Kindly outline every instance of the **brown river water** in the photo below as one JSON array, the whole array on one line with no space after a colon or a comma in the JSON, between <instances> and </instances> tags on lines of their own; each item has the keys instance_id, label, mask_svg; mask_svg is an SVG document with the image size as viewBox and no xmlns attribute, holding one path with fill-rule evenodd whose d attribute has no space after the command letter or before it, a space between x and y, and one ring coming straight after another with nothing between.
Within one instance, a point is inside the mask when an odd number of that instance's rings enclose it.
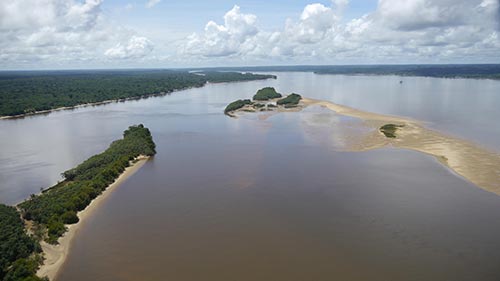
<instances>
[{"instance_id":1,"label":"brown river water","mask_svg":"<svg viewBox=\"0 0 500 281\"><path fill-rule=\"evenodd\" d=\"M163 97L57 112L48 115L0 121L0 200L5 203L15 203L60 179L59 173L107 147L130 124L143 123L151 129L157 146L158 154L127 180L91 215L76 235L68 258L57 280L215 280L268 280L272 281L343 280L500 280L500 196L482 190L452 173L431 156L390 147L366 152L342 152L337 149L340 144L332 140L340 125L358 121L341 116L330 126L308 126L308 119L320 120L323 113L312 110L296 113L282 113L260 121L255 114L232 119L221 113L226 104L234 99L250 97L259 88L270 85L284 92L294 91L309 97L328 100L369 111L405 116L426 121L429 126L475 142L496 151L500 150L500 130L496 123L500 114L500 82L480 80L409 78L401 85L398 77L338 76L321 76L308 73L278 73L278 80L209 85Z\"/></svg>"}]
</instances>

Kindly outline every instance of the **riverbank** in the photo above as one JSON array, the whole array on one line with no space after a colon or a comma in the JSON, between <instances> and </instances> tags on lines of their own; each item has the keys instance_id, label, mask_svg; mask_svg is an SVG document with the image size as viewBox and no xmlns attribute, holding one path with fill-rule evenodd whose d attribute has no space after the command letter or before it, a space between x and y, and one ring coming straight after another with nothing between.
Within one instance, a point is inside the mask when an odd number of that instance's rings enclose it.
<instances>
[{"instance_id":1,"label":"riverbank","mask_svg":"<svg viewBox=\"0 0 500 281\"><path fill-rule=\"evenodd\" d=\"M351 130L345 130L345 136L337 136L343 138L344 145L341 150L350 151L366 151L387 146L413 150L430 155L457 175L472 183L482 189L500 195L500 154L486 149L472 142L427 128L422 122L408 118L381 114L364 111L327 101L303 98L297 107L290 110L279 107L271 111L267 110L264 114L258 116L260 120L266 119L275 114L282 112L299 111L311 106L317 106L328 109L337 115L352 117L362 122L349 124ZM395 138L388 138L379 129L386 124L394 124L398 126ZM250 111L243 108L234 112L234 116ZM334 123L341 127L343 123Z\"/></svg>"},{"instance_id":2,"label":"riverbank","mask_svg":"<svg viewBox=\"0 0 500 281\"><path fill-rule=\"evenodd\" d=\"M72 242L78 231L87 220L110 195L115 190L128 178L141 168L149 158L148 156L138 156L131 166L127 167L123 173L110 185L106 188L104 192L96 198L83 210L78 213L79 222L71 225L67 225L68 230L58 241L57 245L49 244L42 240L41 244L44 256L44 263L37 272L37 276L42 277L47 276L51 281L56 280L58 274L63 265L70 250Z\"/></svg>"},{"instance_id":3,"label":"riverbank","mask_svg":"<svg viewBox=\"0 0 500 281\"><path fill-rule=\"evenodd\" d=\"M40 115L44 115L59 111L67 110L71 110L93 106L105 105L106 104L122 102L130 101L144 99L155 97L159 97L167 95L177 91L187 90L194 87L189 87L191 88L176 89L172 91L153 94L127 98L122 99L118 99L108 100L98 102L81 104L73 106L58 107L53 109L38 111L22 114L10 116L0 116L0 120L16 119L20 119L31 116Z\"/></svg>"}]
</instances>

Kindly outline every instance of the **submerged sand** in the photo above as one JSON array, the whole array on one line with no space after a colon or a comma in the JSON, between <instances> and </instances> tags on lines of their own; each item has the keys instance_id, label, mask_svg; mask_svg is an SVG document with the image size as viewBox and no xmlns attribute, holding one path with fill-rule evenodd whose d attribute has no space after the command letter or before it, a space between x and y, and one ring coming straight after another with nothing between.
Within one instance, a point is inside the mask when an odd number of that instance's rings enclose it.
<instances>
[{"instance_id":1,"label":"submerged sand","mask_svg":"<svg viewBox=\"0 0 500 281\"><path fill-rule=\"evenodd\" d=\"M485 190L500 195L500 154L486 149L472 142L442 133L425 127L422 122L408 118L374 113L360 110L326 101L303 98L298 107L292 111L301 110L309 106L319 106L330 110L337 115L352 117L360 121L354 124L348 124L355 130L342 130L347 135L342 138L343 150L350 151L365 151L389 146L417 151L433 156L441 163L458 175ZM388 138L378 129L385 124L403 125L396 130L396 138ZM272 112L267 112L259 116L260 121L279 112L290 111L279 108ZM341 122L331 123L340 126L346 125ZM359 134L359 127L366 133Z\"/></svg>"},{"instance_id":2,"label":"submerged sand","mask_svg":"<svg viewBox=\"0 0 500 281\"><path fill-rule=\"evenodd\" d=\"M66 259L72 244L73 239L81 227L95 211L109 196L116 188L145 164L149 157L141 156L131 166L127 167L123 173L115 180L115 182L108 186L104 192L96 198L82 211L78 212L79 221L78 223L67 226L68 230L58 241L59 244L55 245L48 244L44 240L39 244L41 244L44 256L44 263L37 272L37 276L42 277L47 277L51 280L55 280Z\"/></svg>"}]
</instances>

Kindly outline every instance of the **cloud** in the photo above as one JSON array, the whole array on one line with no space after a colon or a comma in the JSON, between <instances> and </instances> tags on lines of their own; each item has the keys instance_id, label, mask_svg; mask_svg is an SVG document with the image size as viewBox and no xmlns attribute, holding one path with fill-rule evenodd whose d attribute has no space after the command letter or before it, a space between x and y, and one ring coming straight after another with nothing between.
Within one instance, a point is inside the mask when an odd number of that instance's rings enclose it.
<instances>
[{"instance_id":1,"label":"cloud","mask_svg":"<svg viewBox=\"0 0 500 281\"><path fill-rule=\"evenodd\" d=\"M151 8L153 7L162 1L160 0L148 0L147 4L146 2L146 6L147 8Z\"/></svg>"},{"instance_id":2,"label":"cloud","mask_svg":"<svg viewBox=\"0 0 500 281\"><path fill-rule=\"evenodd\" d=\"M250 14L242 14L239 6L235 6L224 15L224 24L220 25L213 21L209 21L206 25L203 33L199 34L195 33L188 37L187 41L183 46L182 53L190 55L199 55L207 57L218 57L229 56L237 54L244 50L249 42L259 31L256 25L257 16Z\"/></svg>"},{"instance_id":3,"label":"cloud","mask_svg":"<svg viewBox=\"0 0 500 281\"><path fill-rule=\"evenodd\" d=\"M376 9L358 18L343 21L343 13L350 3L346 0L333 0L330 6L318 3L306 5L298 18L286 20L282 29L273 31L262 29L256 26L257 16L244 14L237 5L225 15L225 24L219 25L212 21L207 24L203 33L193 33L178 50L183 55L198 56L201 61L205 58L222 57L242 62L253 61L286 61L294 63L392 63L410 62L414 63L431 62L469 62L484 61L491 62L492 57L500 60L498 49L500 45L498 33L500 9L498 0L379 0ZM250 32L243 32L239 35L228 25L227 18L229 14L237 18L251 17L250 21L243 21Z\"/></svg>"},{"instance_id":4,"label":"cloud","mask_svg":"<svg viewBox=\"0 0 500 281\"><path fill-rule=\"evenodd\" d=\"M10 67L14 68L35 66L40 67L44 65L55 67L59 66L65 67L98 63L102 62L105 57L105 52L113 46L121 44L127 47L136 35L134 31L116 25L108 21L102 10L102 0L88 0L84 1L66 0L17 0L0 4L0 64L4 68ZM127 52L133 56L139 56L139 52Z\"/></svg>"},{"instance_id":5,"label":"cloud","mask_svg":"<svg viewBox=\"0 0 500 281\"><path fill-rule=\"evenodd\" d=\"M110 58L115 59L135 59L142 58L149 54L153 49L153 45L151 41L144 37L133 36L126 45L119 43L116 46L105 51L105 55Z\"/></svg>"}]
</instances>

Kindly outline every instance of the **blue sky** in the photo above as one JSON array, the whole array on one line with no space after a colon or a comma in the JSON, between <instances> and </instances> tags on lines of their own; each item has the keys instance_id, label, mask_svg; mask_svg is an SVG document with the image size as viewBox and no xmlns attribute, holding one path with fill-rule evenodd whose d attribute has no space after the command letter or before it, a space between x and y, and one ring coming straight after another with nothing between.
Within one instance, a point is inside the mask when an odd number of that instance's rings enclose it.
<instances>
[{"instance_id":1,"label":"blue sky","mask_svg":"<svg viewBox=\"0 0 500 281\"><path fill-rule=\"evenodd\" d=\"M385 64L420 63L500 63L500 0L340 0L318 1L237 1L221 0L211 1L135 0L131 1L101 0L18 0L0 3L0 69L36 69L160 67L320 64Z\"/></svg>"},{"instance_id":2,"label":"blue sky","mask_svg":"<svg viewBox=\"0 0 500 281\"><path fill-rule=\"evenodd\" d=\"M103 10L111 16L123 24L130 24L136 26L147 26L157 28L161 28L167 26L171 26L188 32L192 32L203 27L210 20L220 20L225 13L235 5L240 6L245 12L258 15L261 24L270 28L280 28L285 20L290 17L294 18L299 16L306 5L313 3L321 3L325 5L330 5L331 1L233 1L226 0L206 1L197 1L191 0L179 1L163 0L150 9L145 6L144 1L132 1L128 2L114 0L103 2ZM377 4L377 0L351 0L345 15L346 20L361 16L376 9ZM123 8L129 3L134 7L128 12L124 13Z\"/></svg>"}]
</instances>

